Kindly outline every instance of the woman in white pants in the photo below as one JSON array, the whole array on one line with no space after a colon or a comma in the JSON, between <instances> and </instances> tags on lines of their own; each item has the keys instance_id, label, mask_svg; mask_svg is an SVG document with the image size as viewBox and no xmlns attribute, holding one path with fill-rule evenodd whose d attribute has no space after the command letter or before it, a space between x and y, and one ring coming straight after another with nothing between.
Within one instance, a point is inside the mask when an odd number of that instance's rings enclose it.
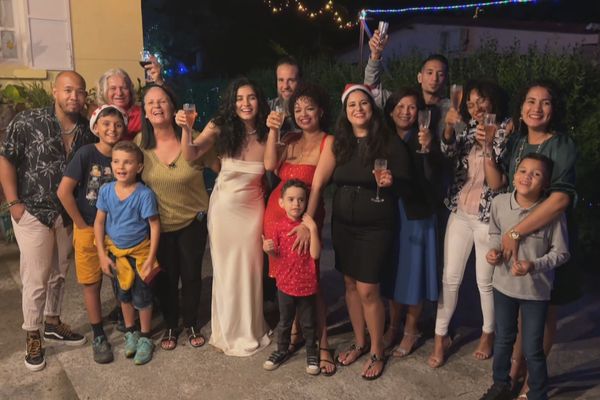
<instances>
[{"instance_id":1,"label":"woman in white pants","mask_svg":"<svg viewBox=\"0 0 600 400\"><path fill-rule=\"evenodd\" d=\"M503 118L506 114L506 97L501 88L491 82L481 81L470 81L466 86L459 110L451 107L445 119L446 124L441 145L443 153L453 161L455 168L453 182L449 189L445 202L451 213L447 226L444 243L444 264L441 293L438 301L434 349L428 360L429 367L436 368L444 364L446 353L451 344L451 339L448 335L448 327L456 307L460 286L468 259L474 244L475 250L476 278L481 300L483 319L482 335L474 355L476 359L484 360L490 357L493 345L494 315L492 288L493 267L487 263L485 256L489 248L488 233L489 211L492 199L497 193L492 191L485 182L484 165L484 157L499 157L504 147L506 127L510 120ZM484 126L484 116L491 113L496 114L496 121L502 122L488 133L487 141ZM461 121L468 121L467 126Z\"/></svg>"}]
</instances>

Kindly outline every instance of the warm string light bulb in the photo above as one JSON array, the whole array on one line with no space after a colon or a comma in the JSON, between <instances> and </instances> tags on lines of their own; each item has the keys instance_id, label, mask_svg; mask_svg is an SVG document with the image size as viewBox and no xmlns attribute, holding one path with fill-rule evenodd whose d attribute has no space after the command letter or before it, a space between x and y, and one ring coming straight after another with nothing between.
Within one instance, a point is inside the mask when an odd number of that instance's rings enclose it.
<instances>
[{"instance_id":1,"label":"warm string light bulb","mask_svg":"<svg viewBox=\"0 0 600 400\"><path fill-rule=\"evenodd\" d=\"M299 0L287 0L283 1L267 0L263 0L263 3L267 5L273 14L278 14L284 11L291 11L295 10L309 19L313 20L328 13L332 14L332 21L338 29L350 29L359 25L359 21L345 20L341 13L337 10L333 0L329 0L321 7L317 9L311 9L304 4Z\"/></svg>"}]
</instances>

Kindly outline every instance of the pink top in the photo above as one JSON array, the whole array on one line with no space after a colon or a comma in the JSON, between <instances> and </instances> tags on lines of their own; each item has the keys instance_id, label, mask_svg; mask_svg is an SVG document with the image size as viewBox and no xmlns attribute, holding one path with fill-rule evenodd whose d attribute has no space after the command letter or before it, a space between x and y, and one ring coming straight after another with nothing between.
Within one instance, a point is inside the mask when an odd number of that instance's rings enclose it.
<instances>
[{"instance_id":1,"label":"pink top","mask_svg":"<svg viewBox=\"0 0 600 400\"><path fill-rule=\"evenodd\" d=\"M479 213L479 206L484 185L485 174L484 173L484 161L482 146L474 145L468 155L468 176L464 185L459 194L458 201L458 209L468 214L477 216Z\"/></svg>"},{"instance_id":2,"label":"pink top","mask_svg":"<svg viewBox=\"0 0 600 400\"><path fill-rule=\"evenodd\" d=\"M296 251L291 250L296 236L288 236L287 233L296 226L300 225L301 221L294 221L286 217L277 221L272 238L275 244L277 255L269 259L275 263L275 278L278 289L289 296L301 297L308 296L315 294L318 290L317 267L315 261L308 252L303 255L299 255Z\"/></svg>"}]
</instances>

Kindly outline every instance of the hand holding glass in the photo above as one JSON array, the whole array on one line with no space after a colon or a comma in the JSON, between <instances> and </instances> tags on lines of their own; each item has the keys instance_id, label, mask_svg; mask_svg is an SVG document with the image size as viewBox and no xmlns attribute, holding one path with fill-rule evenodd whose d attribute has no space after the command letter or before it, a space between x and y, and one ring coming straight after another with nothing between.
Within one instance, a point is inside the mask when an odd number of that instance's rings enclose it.
<instances>
[{"instance_id":1,"label":"hand holding glass","mask_svg":"<svg viewBox=\"0 0 600 400\"><path fill-rule=\"evenodd\" d=\"M451 104L454 109L458 111L462 100L463 93L463 89L462 85L452 84L450 94Z\"/></svg>"},{"instance_id":2,"label":"hand holding glass","mask_svg":"<svg viewBox=\"0 0 600 400\"><path fill-rule=\"evenodd\" d=\"M420 110L418 113L418 119L419 129L424 130L429 128L431 117L431 111L427 109L425 110ZM429 150L421 148L415 152L422 154L426 154L429 153Z\"/></svg>"},{"instance_id":3,"label":"hand holding glass","mask_svg":"<svg viewBox=\"0 0 600 400\"><path fill-rule=\"evenodd\" d=\"M485 113L483 122L484 126L485 136L484 157L491 158L491 153L490 149L493 144L493 139L494 139L497 127L496 126L496 114L489 113Z\"/></svg>"},{"instance_id":4,"label":"hand holding glass","mask_svg":"<svg viewBox=\"0 0 600 400\"><path fill-rule=\"evenodd\" d=\"M139 62L142 68L144 68L145 81L148 83L153 82L153 80L145 66L150 64L152 63L151 58L152 55L150 51L143 49L140 53L140 58Z\"/></svg>"},{"instance_id":5,"label":"hand holding glass","mask_svg":"<svg viewBox=\"0 0 600 400\"><path fill-rule=\"evenodd\" d=\"M282 145L286 144L281 140L281 129L283 125L283 122L285 118L285 113L284 108L283 106L278 104L277 106L276 104L274 111L278 113L279 114L281 118L282 124L278 130L278 135L276 144L278 145Z\"/></svg>"},{"instance_id":6,"label":"hand holding glass","mask_svg":"<svg viewBox=\"0 0 600 400\"><path fill-rule=\"evenodd\" d=\"M191 130L198 115L197 113L195 104L191 103L186 103L184 104L183 105L183 110L185 114L186 118L186 122L190 130L189 140L189 144L193 146L195 145L194 142L193 137L191 133Z\"/></svg>"},{"instance_id":7,"label":"hand holding glass","mask_svg":"<svg viewBox=\"0 0 600 400\"><path fill-rule=\"evenodd\" d=\"M383 200L385 199L379 197L379 191L380 187L379 183L381 179L381 177L384 171L387 170L387 160L385 159L376 159L374 163L374 171L377 187L376 197L371 199L371 201L378 203L385 201Z\"/></svg>"}]
</instances>

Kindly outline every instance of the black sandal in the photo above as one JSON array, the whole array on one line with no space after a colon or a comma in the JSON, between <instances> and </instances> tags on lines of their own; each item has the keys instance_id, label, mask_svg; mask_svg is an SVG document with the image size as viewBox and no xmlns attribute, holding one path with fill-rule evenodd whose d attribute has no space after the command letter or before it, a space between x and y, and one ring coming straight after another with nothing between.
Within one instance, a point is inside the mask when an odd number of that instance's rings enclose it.
<instances>
[{"instance_id":1,"label":"black sandal","mask_svg":"<svg viewBox=\"0 0 600 400\"><path fill-rule=\"evenodd\" d=\"M198 332L199 333L196 332L194 327L191 327L187 328L188 341L191 347L197 348L201 347L206 343L206 339L205 338L202 334ZM199 344L194 344L194 340L198 340L196 339L201 339L201 343Z\"/></svg>"},{"instance_id":2,"label":"black sandal","mask_svg":"<svg viewBox=\"0 0 600 400\"><path fill-rule=\"evenodd\" d=\"M167 351L171 351L175 349L177 346L177 340L179 335L179 331L176 329L166 329L161 340L160 344L162 349ZM170 344L173 344L173 347L170 347Z\"/></svg>"},{"instance_id":3,"label":"black sandal","mask_svg":"<svg viewBox=\"0 0 600 400\"><path fill-rule=\"evenodd\" d=\"M367 370L368 371L375 366L375 363L380 362L382 363L382 369L375 375L371 376L361 375L363 379L371 381L374 380L378 379L382 375L385 368L386 359L385 356L378 356L375 354L371 354L369 367L368 365Z\"/></svg>"},{"instance_id":4,"label":"black sandal","mask_svg":"<svg viewBox=\"0 0 600 400\"><path fill-rule=\"evenodd\" d=\"M323 348L319 348L320 353L321 352L327 352L331 358L331 361L327 359L320 357L319 364L323 363L324 362L333 366L333 370L330 372L328 372L325 366L320 366L320 372L325 376L329 377L334 375L337 371L337 366L335 362L333 361L335 360L334 355L334 349Z\"/></svg>"}]
</instances>

